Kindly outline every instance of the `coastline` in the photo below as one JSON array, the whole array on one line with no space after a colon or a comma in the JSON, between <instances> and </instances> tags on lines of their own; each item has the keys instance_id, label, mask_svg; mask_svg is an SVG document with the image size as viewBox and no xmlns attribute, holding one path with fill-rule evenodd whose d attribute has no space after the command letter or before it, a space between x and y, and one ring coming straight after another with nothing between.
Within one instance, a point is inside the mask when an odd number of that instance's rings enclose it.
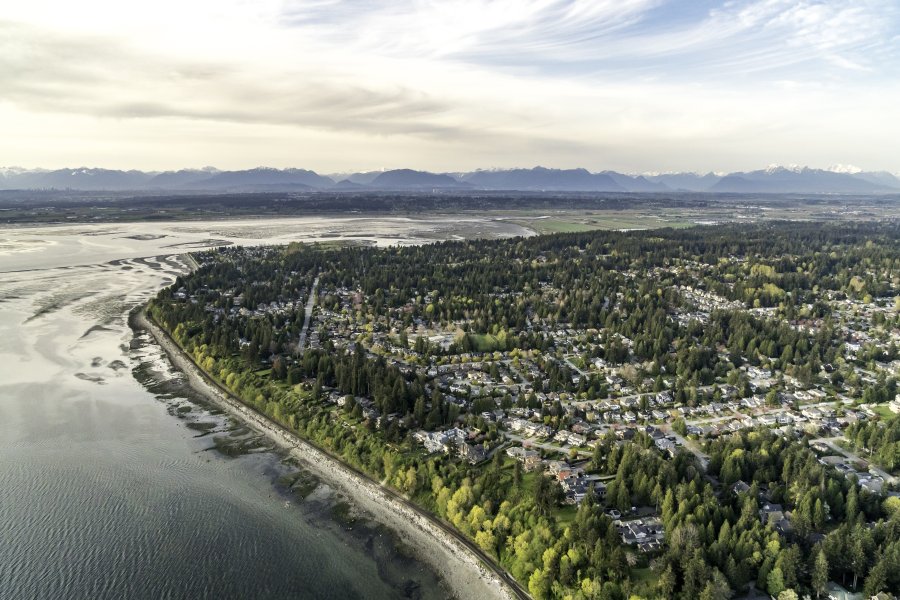
<instances>
[{"instance_id":1,"label":"coastline","mask_svg":"<svg viewBox=\"0 0 900 600\"><path fill-rule=\"evenodd\" d=\"M509 600L528 597L510 577L485 561L482 553L469 541L415 505L334 457L285 429L241 402L208 378L167 334L148 318L143 307L130 314L129 321L133 328L146 330L162 348L174 366L185 374L191 387L212 402L287 450L309 470L332 487L344 494L361 510L392 530L406 546L412 548L417 558L425 562L440 575L448 589L460 599Z\"/></svg>"}]
</instances>

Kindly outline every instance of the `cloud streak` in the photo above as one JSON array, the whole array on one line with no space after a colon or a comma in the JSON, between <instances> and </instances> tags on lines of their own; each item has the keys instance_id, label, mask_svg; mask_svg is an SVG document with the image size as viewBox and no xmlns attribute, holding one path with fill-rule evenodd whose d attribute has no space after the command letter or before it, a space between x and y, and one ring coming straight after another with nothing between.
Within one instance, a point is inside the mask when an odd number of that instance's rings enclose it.
<instances>
[{"instance_id":1,"label":"cloud streak","mask_svg":"<svg viewBox=\"0 0 900 600\"><path fill-rule=\"evenodd\" d=\"M0 25L0 126L20 137L0 143L0 163L42 163L40 143L82 147L85 156L66 161L83 164L117 155L131 167L174 168L159 138L168 131L170 143L213 153L193 163L238 167L269 162L338 170L372 166L373 153L397 166L463 168L544 164L639 171L672 168L735 170L773 162L848 163L897 170L888 157L900 155L898 44L900 7L888 0L746 0L679 2L672 0L277 0L199 0L189 3L161 0L134 16L117 4L95 0L49 10L52 0L36 0L11 6ZM300 149L282 160L286 148Z\"/></svg>"},{"instance_id":2,"label":"cloud streak","mask_svg":"<svg viewBox=\"0 0 900 600\"><path fill-rule=\"evenodd\" d=\"M882 60L895 54L900 9L890 0L851 1L847 0L762 0L725 2L704 10L691 9L681 2L657 0L580 1L576 0L427 0L371 1L356 3L314 2L295 0L284 5L279 21L320 38L351 45L360 51L393 56L417 55L440 59L457 59L471 64L529 68L533 71L552 73L632 72L698 79L729 76L720 69L730 67L762 72L802 64L821 72L835 66L848 69L893 70L894 66Z\"/></svg>"},{"instance_id":3,"label":"cloud streak","mask_svg":"<svg viewBox=\"0 0 900 600\"><path fill-rule=\"evenodd\" d=\"M240 70L223 63L180 61L149 56L118 44L115 39L71 37L28 29L9 23L0 23L0 81L5 101L50 112L73 112L103 117L126 118L182 117L196 119L307 126L342 129L375 130L384 133L424 134L449 134L448 129L429 124L428 117L448 111L448 106L420 91L399 87L379 91L359 84L329 81L309 72L280 73L277 77Z\"/></svg>"}]
</instances>

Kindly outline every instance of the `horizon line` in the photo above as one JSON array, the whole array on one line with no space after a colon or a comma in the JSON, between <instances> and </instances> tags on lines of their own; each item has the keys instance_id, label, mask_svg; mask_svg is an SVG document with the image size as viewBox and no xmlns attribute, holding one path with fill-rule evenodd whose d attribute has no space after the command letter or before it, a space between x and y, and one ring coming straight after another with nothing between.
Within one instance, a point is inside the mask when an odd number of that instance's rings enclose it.
<instances>
[{"instance_id":1,"label":"horizon line","mask_svg":"<svg viewBox=\"0 0 900 600\"><path fill-rule=\"evenodd\" d=\"M552 171L567 171L584 170L591 174L614 173L634 177L650 177L685 174L700 176L714 175L720 177L740 173L749 173L780 169L796 172L800 172L804 169L850 175L869 173L887 173L900 178L900 171L880 170L872 170L852 165L837 163L824 167L796 164L772 163L761 168L726 171L710 169L706 170L658 170L636 171L627 170L619 171L608 168L596 170L581 166L563 167L548 167L538 164L531 167L516 166L512 167L482 167L471 169L432 170L403 166L402 167L348 170L319 170L307 167L288 166L284 167L276 167L260 165L238 168L220 168L210 165L199 167L185 167L161 169L125 168L118 168L98 166L25 167L18 165L0 166L0 178L12 171L29 172L82 171L92 171L97 170L127 172L139 172L147 174L157 174L187 171L216 173L261 170L272 170L279 171L300 170L309 171L321 176L367 174L406 170L435 174L465 174L481 172L496 172L544 169Z\"/></svg>"}]
</instances>

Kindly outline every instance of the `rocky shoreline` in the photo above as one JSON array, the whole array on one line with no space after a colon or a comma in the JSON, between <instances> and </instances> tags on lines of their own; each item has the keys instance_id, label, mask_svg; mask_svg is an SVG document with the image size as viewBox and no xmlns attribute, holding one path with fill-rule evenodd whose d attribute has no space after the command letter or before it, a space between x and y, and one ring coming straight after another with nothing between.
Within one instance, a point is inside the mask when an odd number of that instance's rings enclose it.
<instances>
[{"instance_id":1,"label":"rocky shoreline","mask_svg":"<svg viewBox=\"0 0 900 600\"><path fill-rule=\"evenodd\" d=\"M356 472L335 458L287 431L224 392L211 382L166 334L148 319L144 311L140 310L132 314L134 326L147 331L165 351L173 365L185 374L191 387L214 403L286 449L310 471L347 497L360 509L395 532L404 545L412 549L416 557L430 565L442 578L455 595L462 599L509 600L519 597L500 576L486 566L478 556L461 541L435 523L425 513L394 495L378 484Z\"/></svg>"}]
</instances>

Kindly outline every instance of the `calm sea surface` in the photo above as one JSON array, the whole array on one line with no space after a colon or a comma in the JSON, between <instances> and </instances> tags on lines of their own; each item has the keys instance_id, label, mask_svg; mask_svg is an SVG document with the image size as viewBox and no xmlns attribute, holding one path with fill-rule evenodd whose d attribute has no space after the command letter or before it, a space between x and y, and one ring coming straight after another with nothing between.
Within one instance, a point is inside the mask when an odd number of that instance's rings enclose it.
<instances>
[{"instance_id":1,"label":"calm sea surface","mask_svg":"<svg viewBox=\"0 0 900 600\"><path fill-rule=\"evenodd\" d=\"M447 598L436 574L395 547L390 534L364 519L347 525L347 506L325 486L303 484L302 494L288 488L295 466L193 395L154 344L129 330L126 313L186 270L178 255L188 250L223 243L251 244L319 239L357 238L379 243L412 243L458 235L488 237L524 233L508 224L473 220L460 230L458 221L392 219L310 220L74 226L0 230L0 598L335 598ZM239 440L251 451L229 456L215 449L214 439Z\"/></svg>"}]
</instances>

